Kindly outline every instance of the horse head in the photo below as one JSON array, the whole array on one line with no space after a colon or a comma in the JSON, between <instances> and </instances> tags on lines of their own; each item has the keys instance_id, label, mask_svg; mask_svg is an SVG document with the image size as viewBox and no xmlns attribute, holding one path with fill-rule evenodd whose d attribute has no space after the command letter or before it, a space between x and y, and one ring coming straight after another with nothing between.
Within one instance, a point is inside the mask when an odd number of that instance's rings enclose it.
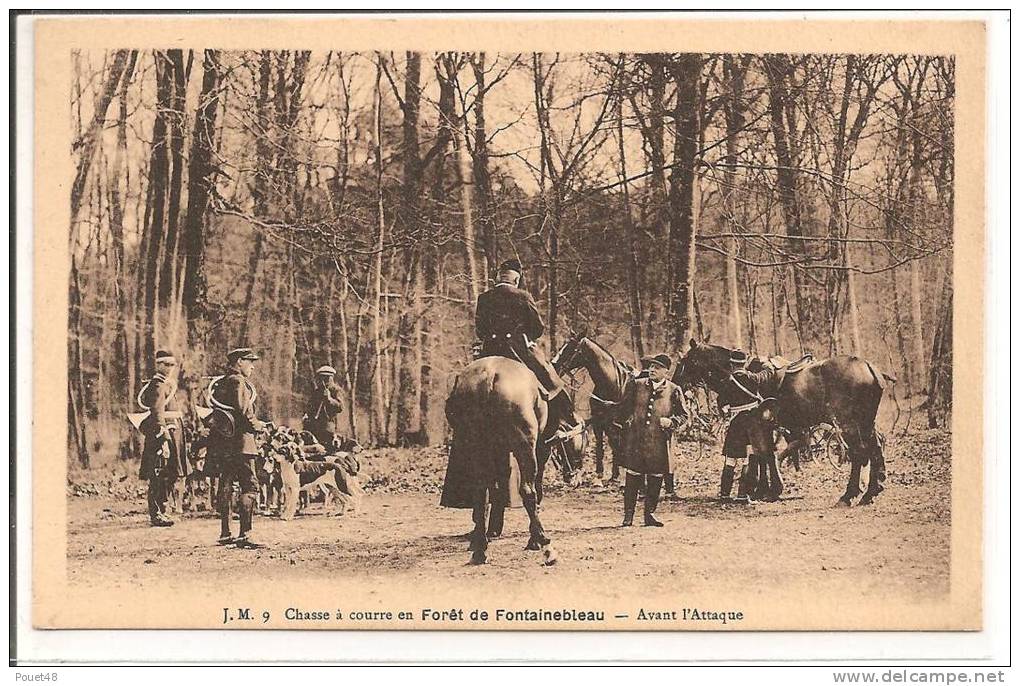
<instances>
[{"instance_id":1,"label":"horse head","mask_svg":"<svg viewBox=\"0 0 1020 686\"><path fill-rule=\"evenodd\" d=\"M586 333L573 331L553 357L551 363L559 374L567 374L585 366Z\"/></svg>"},{"instance_id":2,"label":"horse head","mask_svg":"<svg viewBox=\"0 0 1020 686\"><path fill-rule=\"evenodd\" d=\"M689 351L680 358L674 373L673 382L680 386L685 387L701 384L712 384L722 379L728 378L731 372L731 358L734 351L725 347L704 343L691 339Z\"/></svg>"}]
</instances>

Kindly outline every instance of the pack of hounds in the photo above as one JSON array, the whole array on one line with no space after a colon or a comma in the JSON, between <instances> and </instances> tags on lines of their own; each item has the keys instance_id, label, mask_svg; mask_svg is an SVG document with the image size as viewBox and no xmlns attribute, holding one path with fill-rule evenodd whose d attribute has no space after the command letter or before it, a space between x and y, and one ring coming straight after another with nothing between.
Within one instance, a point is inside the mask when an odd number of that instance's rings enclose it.
<instances>
[{"instance_id":1,"label":"pack of hounds","mask_svg":"<svg viewBox=\"0 0 1020 686\"><path fill-rule=\"evenodd\" d=\"M293 519L297 512L308 507L312 499L321 493L324 510L337 516L357 512L364 492L358 477L361 467L358 456L364 449L354 441L336 435L329 446L323 446L309 431L298 431L288 427L267 423L265 428L257 437L259 453L256 465L259 484L259 512L264 515L278 514L285 521ZM200 439L194 443L194 468L185 483L179 482L179 488L172 498L171 508L180 514L187 502L189 510L195 510L202 494L208 494L210 508L216 510L215 496L218 471L205 454L204 442Z\"/></svg>"}]
</instances>

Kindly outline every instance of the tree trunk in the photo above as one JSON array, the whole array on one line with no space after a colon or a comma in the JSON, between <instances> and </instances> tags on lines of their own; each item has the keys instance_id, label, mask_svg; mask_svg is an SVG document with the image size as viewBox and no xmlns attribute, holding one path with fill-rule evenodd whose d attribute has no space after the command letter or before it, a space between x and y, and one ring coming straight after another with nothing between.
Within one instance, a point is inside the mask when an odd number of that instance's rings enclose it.
<instances>
[{"instance_id":1,"label":"tree trunk","mask_svg":"<svg viewBox=\"0 0 1020 686\"><path fill-rule=\"evenodd\" d=\"M127 156L127 120L128 116L127 87L133 74L138 52L132 49L122 78L118 96L119 104L117 124L117 142L110 172L111 180L109 185L110 227L113 252L114 281L116 292L116 319L113 358L114 377L120 388L126 389L129 396L133 395L135 386L128 331L129 300L127 295L128 281L126 272L124 230L124 201L121 192L121 179L127 177L124 172ZM130 189L126 180L124 186L126 194Z\"/></svg>"},{"instance_id":2,"label":"tree trunk","mask_svg":"<svg viewBox=\"0 0 1020 686\"><path fill-rule=\"evenodd\" d=\"M377 55L373 116L373 143L375 160L378 232L376 247L374 278L374 312L372 333L374 364L373 381L374 389L373 436L376 443L382 446L388 442L385 430L386 418L384 396L382 360L382 274L383 248L385 236L385 223L383 189L382 136L381 116L382 100L381 84L382 72L382 55Z\"/></svg>"},{"instance_id":3,"label":"tree trunk","mask_svg":"<svg viewBox=\"0 0 1020 686\"><path fill-rule=\"evenodd\" d=\"M735 62L732 55L724 55L723 60L723 69L729 88L729 93L724 106L726 123L726 151L724 162L726 177L723 193L724 210L732 233L739 233L742 228L737 218L736 195L738 182L737 161L738 138L744 126L744 114L743 95L746 67ZM740 347L743 343L743 333L739 294L739 284L737 258L740 248L740 241L733 237L729 242L729 254L726 260L726 276L728 287L729 314L731 327L732 345Z\"/></svg>"},{"instance_id":4,"label":"tree trunk","mask_svg":"<svg viewBox=\"0 0 1020 686\"><path fill-rule=\"evenodd\" d=\"M145 217L141 268L144 276L139 282L141 291L139 299L145 304L139 316L149 319L139 327L142 342L137 348L139 358L139 377L144 371L154 355L156 343L162 333L158 298L163 261L167 258L165 243L167 229L166 214L171 170L169 153L170 139L170 113L173 107L173 73L170 57L157 51L155 55L157 84L156 93L157 108L153 130Z\"/></svg>"},{"instance_id":5,"label":"tree trunk","mask_svg":"<svg viewBox=\"0 0 1020 686\"><path fill-rule=\"evenodd\" d=\"M787 75L791 68L786 55L769 55L764 58L764 70L768 81L770 122L774 139L777 168L776 174L779 197L785 220L788 235L798 237L805 236L801 201L798 195L792 144L789 138L786 116L788 94L786 84ZM802 267L792 266L795 296L798 338L801 350L809 349L819 343L813 300L808 291L810 287Z\"/></svg>"},{"instance_id":6,"label":"tree trunk","mask_svg":"<svg viewBox=\"0 0 1020 686\"><path fill-rule=\"evenodd\" d=\"M170 110L168 114L167 138L170 155L170 181L168 191L164 254L162 261L158 293L159 304L164 307L172 304L172 298L177 282L177 275L180 258L180 216L184 158L185 119L186 77L182 50L177 49L167 50L167 66L170 71ZM172 321L169 328L173 335L177 333L176 321Z\"/></svg>"},{"instance_id":7,"label":"tree trunk","mask_svg":"<svg viewBox=\"0 0 1020 686\"><path fill-rule=\"evenodd\" d=\"M617 138L622 188L624 228L629 249L628 256L628 288L630 311L630 327L632 348L638 359L645 356L642 329L643 316L640 289L642 281L641 272L642 266L639 256L639 237L633 221L627 172L623 127L623 97L618 97L616 102Z\"/></svg>"},{"instance_id":8,"label":"tree trunk","mask_svg":"<svg viewBox=\"0 0 1020 686\"><path fill-rule=\"evenodd\" d=\"M254 216L258 219L266 218L268 206L269 182L272 148L270 139L271 131L269 111L269 103L271 83L272 55L269 51L262 51L260 61L259 89L255 105L256 119L260 134L255 141L256 163L254 184L252 194ZM249 259L248 269L250 276L244 302L244 315L241 322L239 344L247 344L253 318L257 316L254 305L254 298L259 279L259 271L262 264L265 240L261 228L253 228L254 235L252 252Z\"/></svg>"},{"instance_id":9,"label":"tree trunk","mask_svg":"<svg viewBox=\"0 0 1020 686\"><path fill-rule=\"evenodd\" d=\"M952 279L947 276L944 282L936 313L936 326L934 335L928 381L928 418L929 428L950 426L952 407L953 375L953 302Z\"/></svg>"},{"instance_id":10,"label":"tree trunk","mask_svg":"<svg viewBox=\"0 0 1020 686\"><path fill-rule=\"evenodd\" d=\"M216 122L219 104L219 56L216 50L204 50L203 78L192 138L188 179L188 199L185 223L185 266L183 300L188 322L189 337L189 348L200 355L204 353L208 309L207 298L207 283L205 270L206 236L205 218L211 192L215 183L214 175L216 168L212 161L215 144Z\"/></svg>"},{"instance_id":11,"label":"tree trunk","mask_svg":"<svg viewBox=\"0 0 1020 686\"><path fill-rule=\"evenodd\" d=\"M489 157L485 105L486 86L485 75L486 53L482 52L472 56L471 63L476 85L474 108L475 118L472 164L475 191L479 210L478 215L478 222L483 240L483 248L485 259L483 266L483 280L487 281L498 260L498 248L495 230L495 210L493 204L492 184L489 169Z\"/></svg>"},{"instance_id":12,"label":"tree trunk","mask_svg":"<svg viewBox=\"0 0 1020 686\"><path fill-rule=\"evenodd\" d=\"M700 100L700 83L702 60L701 54L683 54L670 61L668 68L676 84L677 92L674 120L676 131L674 142L674 163L670 175L669 203L670 213L669 251L670 265L668 282L670 295L667 322L672 338L670 342L673 352L682 350L691 334L694 315L695 239L697 227L696 195L697 177L696 167L701 123Z\"/></svg>"},{"instance_id":13,"label":"tree trunk","mask_svg":"<svg viewBox=\"0 0 1020 686\"><path fill-rule=\"evenodd\" d=\"M396 436L399 441L412 432L418 419L421 368L418 362L422 304L421 281L419 272L424 224L421 219L422 167L419 144L419 124L421 93L421 53L407 51L403 103L403 143L402 147L403 167L402 208L400 215L400 228L405 238L412 240L411 246L404 251L404 267L406 284L398 322L399 370L397 398Z\"/></svg>"},{"instance_id":14,"label":"tree trunk","mask_svg":"<svg viewBox=\"0 0 1020 686\"><path fill-rule=\"evenodd\" d=\"M95 150L104 127L108 108L123 81L130 79L130 73L126 73L130 61L132 72L137 51L119 50L114 53L113 62L96 105L93 118L82 139L75 141L73 147L78 153L78 162L70 196L71 210L71 230L72 246L76 235L76 226L86 183L95 154Z\"/></svg>"}]
</instances>

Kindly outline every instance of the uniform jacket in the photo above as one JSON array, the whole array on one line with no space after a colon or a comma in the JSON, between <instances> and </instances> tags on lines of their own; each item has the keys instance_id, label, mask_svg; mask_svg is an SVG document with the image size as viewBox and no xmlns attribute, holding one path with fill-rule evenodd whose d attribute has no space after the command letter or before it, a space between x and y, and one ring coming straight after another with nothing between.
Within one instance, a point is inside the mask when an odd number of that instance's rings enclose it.
<instances>
[{"instance_id":1,"label":"uniform jacket","mask_svg":"<svg viewBox=\"0 0 1020 686\"><path fill-rule=\"evenodd\" d=\"M168 419L167 412L180 412L182 408L176 397L177 386L158 373L145 383L139 395L139 401L143 408L149 409L150 413L140 426L144 439L143 452L139 475L141 479L148 480L155 476L155 469L159 467L162 475L168 478L187 476L189 469L183 423L182 419Z\"/></svg>"},{"instance_id":2,"label":"uniform jacket","mask_svg":"<svg viewBox=\"0 0 1020 686\"><path fill-rule=\"evenodd\" d=\"M544 332L544 324L536 304L531 296L527 291L508 284L500 284L479 295L476 310L476 334L484 343L493 337L502 338L515 334L524 333L533 341L541 337Z\"/></svg>"},{"instance_id":3,"label":"uniform jacket","mask_svg":"<svg viewBox=\"0 0 1020 686\"><path fill-rule=\"evenodd\" d=\"M253 386L238 372L232 371L215 382L213 386L212 395L216 405L223 408L230 408L235 424L234 436L228 438L213 434L210 438L210 447L220 456L242 455L258 455L257 445L255 441L256 425L260 423L255 412L255 404L256 398L253 392Z\"/></svg>"},{"instance_id":4,"label":"uniform jacket","mask_svg":"<svg viewBox=\"0 0 1020 686\"><path fill-rule=\"evenodd\" d=\"M648 378L637 378L628 388L624 397L618 405L615 413L625 426L622 467L639 474L671 474L675 469L673 434L685 424L688 414L685 398L680 387L666 379L656 389ZM660 418L669 418L671 423L667 430L660 426Z\"/></svg>"},{"instance_id":5,"label":"uniform jacket","mask_svg":"<svg viewBox=\"0 0 1020 686\"><path fill-rule=\"evenodd\" d=\"M338 417L344 408L341 399L342 393L341 386L332 380L324 386L316 381L315 387L305 406L303 425L304 430L310 431L321 443L325 444L332 441L333 435L337 433Z\"/></svg>"},{"instance_id":6,"label":"uniform jacket","mask_svg":"<svg viewBox=\"0 0 1020 686\"><path fill-rule=\"evenodd\" d=\"M723 446L723 456L733 458L746 458L749 454L762 455L771 452L774 447L771 428L762 420L759 409L760 400L754 395L747 394L744 389L763 398L773 397L777 392L781 378L773 369L766 367L760 371L737 370L733 374L734 383L729 384L723 393L719 393L719 406L729 411L739 407L753 406L738 412L732 417L726 431Z\"/></svg>"}]
</instances>

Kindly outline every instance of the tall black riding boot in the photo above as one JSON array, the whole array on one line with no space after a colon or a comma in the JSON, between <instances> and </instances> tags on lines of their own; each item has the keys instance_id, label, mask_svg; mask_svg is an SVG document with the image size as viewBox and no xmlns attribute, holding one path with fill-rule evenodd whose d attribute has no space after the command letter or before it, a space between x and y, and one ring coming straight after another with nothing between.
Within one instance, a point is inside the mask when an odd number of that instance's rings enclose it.
<instances>
[{"instance_id":1,"label":"tall black riding boot","mask_svg":"<svg viewBox=\"0 0 1020 686\"><path fill-rule=\"evenodd\" d=\"M663 482L663 477L650 475L646 477L647 483L644 505L644 526L662 527L664 524L653 517L654 513L657 507Z\"/></svg>"},{"instance_id":2,"label":"tall black riding boot","mask_svg":"<svg viewBox=\"0 0 1020 686\"><path fill-rule=\"evenodd\" d=\"M733 465L724 465L721 476L720 491L720 499L725 500L729 500L731 497L732 486L734 478L735 466Z\"/></svg>"},{"instance_id":3,"label":"tall black riding boot","mask_svg":"<svg viewBox=\"0 0 1020 686\"><path fill-rule=\"evenodd\" d=\"M635 512L639 488L643 479L639 476L625 471L624 500L624 519L622 525L623 527L632 526Z\"/></svg>"}]
</instances>

